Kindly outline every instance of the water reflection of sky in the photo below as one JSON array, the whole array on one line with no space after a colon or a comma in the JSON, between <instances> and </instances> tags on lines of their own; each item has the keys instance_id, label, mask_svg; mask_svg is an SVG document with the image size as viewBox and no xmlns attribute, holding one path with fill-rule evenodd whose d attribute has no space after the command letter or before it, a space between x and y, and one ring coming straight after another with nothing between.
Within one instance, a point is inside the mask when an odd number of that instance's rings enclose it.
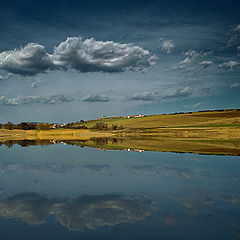
<instances>
[{"instance_id":1,"label":"water reflection of sky","mask_svg":"<svg viewBox=\"0 0 240 240\"><path fill-rule=\"evenodd\" d=\"M133 152L106 152L88 148L81 148L73 146L54 145L45 147L35 146L24 149L16 145L9 149L5 146L1 146L0 167L0 225L3 229L2 235L14 239L25 239L30 232L36 234L40 230L39 240L44 234L52 239L80 238L90 239L101 238L106 239L112 235L116 239L147 239L152 238L177 239L237 239L240 235L240 171L240 158L238 157L150 152L139 153ZM9 229L10 224L19 234L15 236ZM56 234L56 230L62 233L61 238Z\"/></svg>"}]
</instances>

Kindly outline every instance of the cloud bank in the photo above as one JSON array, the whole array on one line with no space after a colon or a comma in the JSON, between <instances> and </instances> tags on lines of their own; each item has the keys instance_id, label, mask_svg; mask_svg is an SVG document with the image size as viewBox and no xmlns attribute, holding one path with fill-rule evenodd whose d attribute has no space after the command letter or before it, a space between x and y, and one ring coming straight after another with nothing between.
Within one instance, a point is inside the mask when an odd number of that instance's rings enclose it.
<instances>
[{"instance_id":1,"label":"cloud bank","mask_svg":"<svg viewBox=\"0 0 240 240\"><path fill-rule=\"evenodd\" d=\"M139 46L136 46L131 43L129 44L123 44L111 41L98 41L93 38L84 40L80 37L70 37L53 49L53 54L46 53L44 46L36 43L30 43L23 47L9 51L0 52L0 69L4 70L9 73L16 74L23 76L30 76L56 69L67 69L71 68L81 72L107 72L140 71L145 71L147 67L155 64L156 56Z\"/></svg>"},{"instance_id":2,"label":"cloud bank","mask_svg":"<svg viewBox=\"0 0 240 240\"><path fill-rule=\"evenodd\" d=\"M129 98L129 100L136 101L158 101L168 99L174 99L187 97L191 95L192 93L192 89L189 87L173 87L161 93L157 92L149 92L137 93L133 93Z\"/></svg>"},{"instance_id":3,"label":"cloud bank","mask_svg":"<svg viewBox=\"0 0 240 240\"><path fill-rule=\"evenodd\" d=\"M20 96L13 98L8 98L4 96L0 96L0 105L6 105L13 106L31 104L53 104L64 103L73 102L74 100L74 98L70 96L64 95L52 95L47 97L39 96Z\"/></svg>"}]
</instances>

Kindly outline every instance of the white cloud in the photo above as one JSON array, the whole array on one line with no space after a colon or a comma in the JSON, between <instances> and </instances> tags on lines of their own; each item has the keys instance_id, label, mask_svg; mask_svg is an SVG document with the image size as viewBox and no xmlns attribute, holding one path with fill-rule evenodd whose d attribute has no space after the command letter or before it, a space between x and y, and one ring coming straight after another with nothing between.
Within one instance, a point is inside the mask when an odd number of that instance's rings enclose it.
<instances>
[{"instance_id":1,"label":"white cloud","mask_svg":"<svg viewBox=\"0 0 240 240\"><path fill-rule=\"evenodd\" d=\"M144 71L148 67L155 63L156 57L147 50L135 45L131 44L124 44L118 43L111 41L98 41L92 38L84 40L80 37L69 37L57 47L56 46L54 50L54 54L55 64L62 67L70 67L80 71L81 72L119 72L128 70L135 71Z\"/></svg>"},{"instance_id":2,"label":"white cloud","mask_svg":"<svg viewBox=\"0 0 240 240\"><path fill-rule=\"evenodd\" d=\"M84 96L81 100L85 102L108 102L109 100L109 98L104 94L89 94L91 95Z\"/></svg>"},{"instance_id":3,"label":"white cloud","mask_svg":"<svg viewBox=\"0 0 240 240\"><path fill-rule=\"evenodd\" d=\"M240 88L240 82L233 84L229 87L234 88Z\"/></svg>"},{"instance_id":4,"label":"white cloud","mask_svg":"<svg viewBox=\"0 0 240 240\"><path fill-rule=\"evenodd\" d=\"M52 95L47 97L37 96L20 96L13 98L8 98L4 96L0 96L0 105L8 105L12 106L30 104L55 104L67 102L71 102L75 99L73 97L64 95Z\"/></svg>"},{"instance_id":5,"label":"white cloud","mask_svg":"<svg viewBox=\"0 0 240 240\"><path fill-rule=\"evenodd\" d=\"M192 106L195 108L201 107L200 106L208 104L205 102L200 102L195 104Z\"/></svg>"},{"instance_id":6,"label":"white cloud","mask_svg":"<svg viewBox=\"0 0 240 240\"><path fill-rule=\"evenodd\" d=\"M225 69L232 70L239 65L240 65L240 63L237 61L232 60L230 61L224 62L221 64L219 64L219 68Z\"/></svg>"},{"instance_id":7,"label":"white cloud","mask_svg":"<svg viewBox=\"0 0 240 240\"><path fill-rule=\"evenodd\" d=\"M172 40L165 40L164 38L160 38L160 50L169 54L170 54L173 49L174 47L175 49L175 45Z\"/></svg>"},{"instance_id":8,"label":"white cloud","mask_svg":"<svg viewBox=\"0 0 240 240\"><path fill-rule=\"evenodd\" d=\"M9 73L17 74L26 76L29 75L34 75L38 73L45 72L48 70L55 68L55 67L52 60L52 55L48 54L45 50L44 46L34 43L28 43L24 48L16 49L15 49L11 51L5 51L1 53L0 54L0 69L7 71Z\"/></svg>"},{"instance_id":9,"label":"white cloud","mask_svg":"<svg viewBox=\"0 0 240 240\"><path fill-rule=\"evenodd\" d=\"M214 62L210 61L204 61L200 62L200 65L203 65L204 67L208 67Z\"/></svg>"}]
</instances>

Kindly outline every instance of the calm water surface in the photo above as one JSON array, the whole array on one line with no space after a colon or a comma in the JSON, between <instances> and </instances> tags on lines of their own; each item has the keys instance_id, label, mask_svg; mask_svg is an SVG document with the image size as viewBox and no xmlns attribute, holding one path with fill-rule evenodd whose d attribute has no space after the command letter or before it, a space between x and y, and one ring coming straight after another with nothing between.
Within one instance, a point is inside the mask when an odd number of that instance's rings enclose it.
<instances>
[{"instance_id":1,"label":"calm water surface","mask_svg":"<svg viewBox=\"0 0 240 240\"><path fill-rule=\"evenodd\" d=\"M218 156L153 152L99 151L94 148L58 145L22 147L15 145L10 148L4 145L0 147L0 219L1 239L42 239L132 239L208 239L227 240L240 238L240 157Z\"/></svg>"}]
</instances>

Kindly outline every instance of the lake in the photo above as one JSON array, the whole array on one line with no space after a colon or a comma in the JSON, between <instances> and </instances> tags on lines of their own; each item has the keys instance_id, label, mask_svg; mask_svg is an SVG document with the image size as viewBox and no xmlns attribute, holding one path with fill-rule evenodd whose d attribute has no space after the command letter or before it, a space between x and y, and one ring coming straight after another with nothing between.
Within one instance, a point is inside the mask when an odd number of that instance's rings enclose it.
<instances>
[{"instance_id":1,"label":"lake","mask_svg":"<svg viewBox=\"0 0 240 240\"><path fill-rule=\"evenodd\" d=\"M0 146L0 226L2 239L32 239L36 240L41 239L132 239L208 239L227 240L240 238L240 156L232 156L201 155L185 153L118 151L106 151L93 148L62 144L55 144L44 146L31 146L25 147L15 144L9 148L5 145Z\"/></svg>"}]
</instances>

